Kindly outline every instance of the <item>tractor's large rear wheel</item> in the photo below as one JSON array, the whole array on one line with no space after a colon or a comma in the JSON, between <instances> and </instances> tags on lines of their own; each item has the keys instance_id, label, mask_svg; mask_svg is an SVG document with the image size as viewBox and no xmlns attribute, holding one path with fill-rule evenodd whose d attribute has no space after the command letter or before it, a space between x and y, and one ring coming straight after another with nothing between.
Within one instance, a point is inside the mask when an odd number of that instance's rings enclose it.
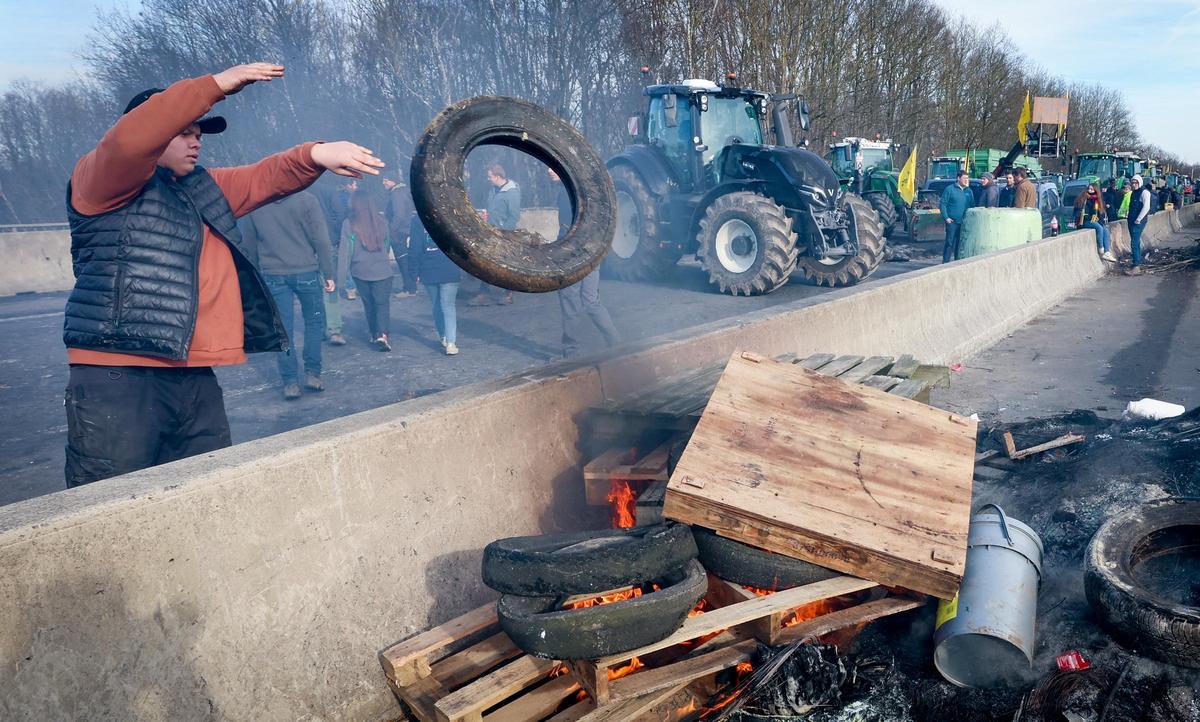
<instances>
[{"instance_id":1,"label":"tractor's large rear wheel","mask_svg":"<svg viewBox=\"0 0 1200 722\"><path fill-rule=\"evenodd\" d=\"M870 204L862 198L852 193L845 193L845 210L854 216L858 232L859 251L857 255L825 258L817 256L812 248L816 244L811 244L806 253L800 257L797 264L805 278L815 282L818 286L838 287L853 285L869 277L883 260L886 242L884 231L877 214Z\"/></svg>"},{"instance_id":2,"label":"tractor's large rear wheel","mask_svg":"<svg viewBox=\"0 0 1200 722\"><path fill-rule=\"evenodd\" d=\"M603 265L604 274L620 280L654 280L666 275L678 262L680 255L676 248L663 246L654 198L641 176L629 166L620 165L611 170L617 205L617 223L612 245Z\"/></svg>"},{"instance_id":3,"label":"tractor's large rear wheel","mask_svg":"<svg viewBox=\"0 0 1200 722\"><path fill-rule=\"evenodd\" d=\"M797 259L796 234L784 208L765 196L753 192L739 191L720 196L709 205L700 224L697 256L711 283L718 285L722 292L734 295L759 295L769 293L786 283Z\"/></svg>"},{"instance_id":4,"label":"tractor's large rear wheel","mask_svg":"<svg viewBox=\"0 0 1200 722\"><path fill-rule=\"evenodd\" d=\"M890 236L897 219L897 211L889 196L885 193L868 193L864 197L877 214L885 236Z\"/></svg>"}]
</instances>

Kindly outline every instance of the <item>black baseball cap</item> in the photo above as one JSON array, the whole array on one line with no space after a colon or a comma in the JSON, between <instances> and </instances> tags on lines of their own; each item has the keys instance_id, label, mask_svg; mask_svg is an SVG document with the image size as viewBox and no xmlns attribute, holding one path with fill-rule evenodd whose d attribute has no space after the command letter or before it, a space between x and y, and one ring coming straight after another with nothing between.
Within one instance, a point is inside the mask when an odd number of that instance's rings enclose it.
<instances>
[{"instance_id":1,"label":"black baseball cap","mask_svg":"<svg viewBox=\"0 0 1200 722\"><path fill-rule=\"evenodd\" d=\"M200 128L202 134L209 135L220 133L227 129L227 123L224 117L218 116L211 116L195 121ZM143 91L132 98L128 103L122 114L126 114L143 103L153 95L164 91L160 88L152 88Z\"/></svg>"}]
</instances>

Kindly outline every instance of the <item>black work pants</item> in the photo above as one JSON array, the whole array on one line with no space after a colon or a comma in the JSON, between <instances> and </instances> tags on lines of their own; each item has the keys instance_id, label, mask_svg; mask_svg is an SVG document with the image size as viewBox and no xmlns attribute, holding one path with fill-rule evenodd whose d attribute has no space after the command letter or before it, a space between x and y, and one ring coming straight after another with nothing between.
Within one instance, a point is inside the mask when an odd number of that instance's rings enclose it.
<instances>
[{"instance_id":1,"label":"black work pants","mask_svg":"<svg viewBox=\"0 0 1200 722\"><path fill-rule=\"evenodd\" d=\"M388 335L390 331L390 305L393 280L390 276L385 279L377 281L368 281L355 277L355 281L359 296L363 305L369 332L372 341L383 335Z\"/></svg>"},{"instance_id":2,"label":"black work pants","mask_svg":"<svg viewBox=\"0 0 1200 722\"><path fill-rule=\"evenodd\" d=\"M73 487L230 446L231 438L220 386L211 368L171 368L71 365L65 399L68 433L65 472L67 487Z\"/></svg>"}]
</instances>

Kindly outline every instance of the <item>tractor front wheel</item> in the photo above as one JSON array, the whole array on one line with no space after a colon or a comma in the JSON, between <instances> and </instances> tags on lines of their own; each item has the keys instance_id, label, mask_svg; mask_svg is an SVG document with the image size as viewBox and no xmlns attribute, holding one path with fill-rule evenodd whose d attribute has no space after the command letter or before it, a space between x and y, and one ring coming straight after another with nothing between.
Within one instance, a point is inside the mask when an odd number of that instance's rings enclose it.
<instances>
[{"instance_id":1,"label":"tractor front wheel","mask_svg":"<svg viewBox=\"0 0 1200 722\"><path fill-rule=\"evenodd\" d=\"M884 258L886 242L884 230L873 207L861 197L851 193L845 193L845 211L853 214L858 231L858 255L833 258L818 257L812 250L813 243L804 255L799 258L798 265L804 277L819 286L840 287L853 285L867 278L873 273Z\"/></svg>"},{"instance_id":2,"label":"tractor front wheel","mask_svg":"<svg viewBox=\"0 0 1200 722\"><path fill-rule=\"evenodd\" d=\"M797 259L796 235L785 209L769 198L754 192L738 191L718 197L708 207L700 224L697 256L711 283L719 286L721 292L736 295L760 295L769 293L786 283Z\"/></svg>"}]
</instances>

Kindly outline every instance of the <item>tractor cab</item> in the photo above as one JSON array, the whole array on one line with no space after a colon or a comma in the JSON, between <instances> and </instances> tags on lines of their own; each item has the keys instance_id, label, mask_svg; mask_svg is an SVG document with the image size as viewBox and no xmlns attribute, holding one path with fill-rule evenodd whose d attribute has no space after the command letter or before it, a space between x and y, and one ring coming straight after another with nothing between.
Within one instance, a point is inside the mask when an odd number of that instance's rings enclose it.
<instances>
[{"instance_id":1,"label":"tractor cab","mask_svg":"<svg viewBox=\"0 0 1200 722\"><path fill-rule=\"evenodd\" d=\"M1116 172L1113 177L1118 179L1117 187L1123 187L1124 183L1130 179L1135 175L1141 175L1146 168L1145 160L1132 151L1114 153L1116 161Z\"/></svg>"},{"instance_id":2,"label":"tractor cab","mask_svg":"<svg viewBox=\"0 0 1200 722\"><path fill-rule=\"evenodd\" d=\"M847 137L841 142L830 144L827 159L834 171L845 184L857 178L869 176L872 171L890 172L894 170L893 156L896 146L890 141L872 141L861 138Z\"/></svg>"},{"instance_id":3,"label":"tractor cab","mask_svg":"<svg viewBox=\"0 0 1200 722\"><path fill-rule=\"evenodd\" d=\"M947 179L952 181L956 178L959 171L965 168L965 162L963 157L957 157L943 156L929 159L929 163L927 176L928 180L945 180Z\"/></svg>"},{"instance_id":4,"label":"tractor cab","mask_svg":"<svg viewBox=\"0 0 1200 722\"><path fill-rule=\"evenodd\" d=\"M734 145L761 146L767 143L768 129L786 121L781 117L768 117L775 100L770 94L731 86L721 86L705 79L689 79L676 84L648 86L643 93L650 98L645 117L645 135L644 142L661 150L680 189L686 192L701 193L722 182L719 157L726 148ZM776 145L790 145L790 126L785 133L775 132ZM807 127L807 105L801 104L801 127Z\"/></svg>"},{"instance_id":5,"label":"tractor cab","mask_svg":"<svg viewBox=\"0 0 1200 722\"><path fill-rule=\"evenodd\" d=\"M910 222L910 208L901 196L898 189L899 171L894 155L901 147L889 139L873 141L856 137L847 137L843 140L830 144L826 159L843 187L863 197L876 209L886 233L897 224L908 227Z\"/></svg>"}]
</instances>

